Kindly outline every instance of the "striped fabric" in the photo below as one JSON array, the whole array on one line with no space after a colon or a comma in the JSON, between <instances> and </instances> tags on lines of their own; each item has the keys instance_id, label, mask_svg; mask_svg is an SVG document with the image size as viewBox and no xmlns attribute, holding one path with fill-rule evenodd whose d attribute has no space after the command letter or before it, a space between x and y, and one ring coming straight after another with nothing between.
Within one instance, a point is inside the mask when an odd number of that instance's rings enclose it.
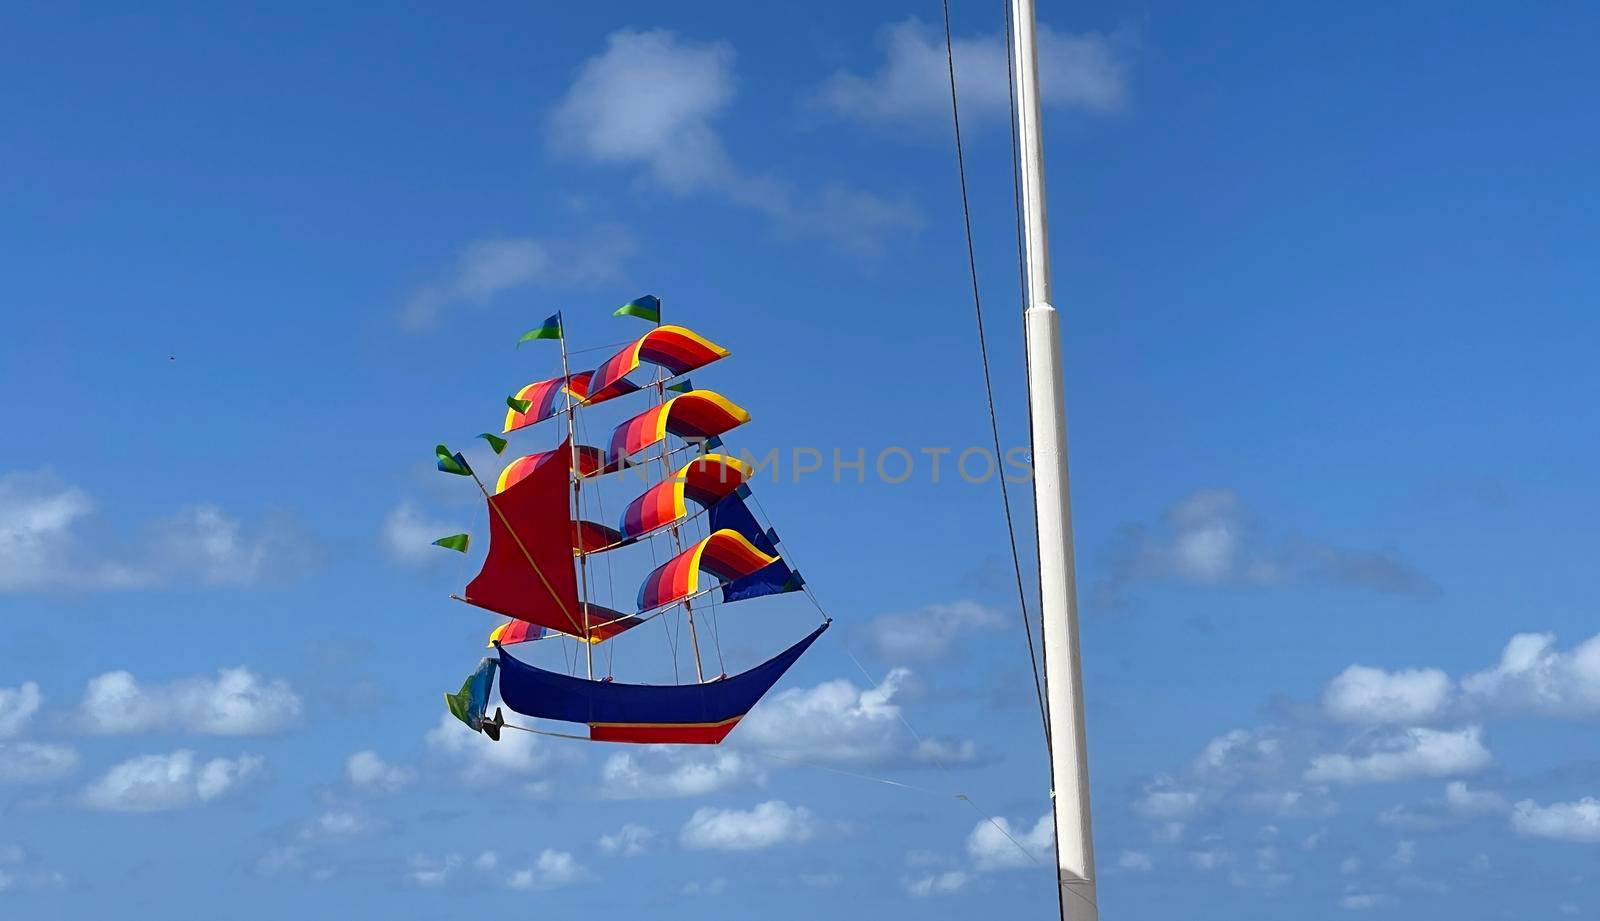
<instances>
[{"instance_id":1,"label":"striped fabric","mask_svg":"<svg viewBox=\"0 0 1600 921\"><path fill-rule=\"evenodd\" d=\"M590 385L588 403L599 403L636 390L638 386L626 378L644 362L664 368L672 376L681 375L728 356L729 351L684 327L665 325L657 327L625 347L595 369Z\"/></svg>"},{"instance_id":2,"label":"striped fabric","mask_svg":"<svg viewBox=\"0 0 1600 921\"><path fill-rule=\"evenodd\" d=\"M619 467L627 457L661 441L670 433L686 439L705 439L722 434L749 421L751 417L748 412L719 394L708 390L696 390L669 400L662 405L650 408L619 425L611 436L608 463Z\"/></svg>"},{"instance_id":3,"label":"striped fabric","mask_svg":"<svg viewBox=\"0 0 1600 921\"><path fill-rule=\"evenodd\" d=\"M534 382L521 388L512 399L526 401L530 404L526 412L520 412L511 407L506 414L503 432L508 433L551 417L565 407L565 395L570 392L574 402L581 402L587 394L588 385L593 373L586 371L570 375L568 386L563 389L561 377Z\"/></svg>"},{"instance_id":4,"label":"striped fabric","mask_svg":"<svg viewBox=\"0 0 1600 921\"><path fill-rule=\"evenodd\" d=\"M629 504L622 515L621 532L624 536L635 537L661 529L687 517L687 502L692 501L705 508L709 508L725 496L739 488L749 476L746 465L730 455L712 454L692 460L678 469L672 477L652 486Z\"/></svg>"},{"instance_id":5,"label":"striped fabric","mask_svg":"<svg viewBox=\"0 0 1600 921\"><path fill-rule=\"evenodd\" d=\"M700 575L702 571L725 583L752 574L777 561L777 557L763 552L737 531L723 529L716 531L663 564L647 576L640 588L637 601L638 612L644 613L697 594L701 588Z\"/></svg>"}]
</instances>

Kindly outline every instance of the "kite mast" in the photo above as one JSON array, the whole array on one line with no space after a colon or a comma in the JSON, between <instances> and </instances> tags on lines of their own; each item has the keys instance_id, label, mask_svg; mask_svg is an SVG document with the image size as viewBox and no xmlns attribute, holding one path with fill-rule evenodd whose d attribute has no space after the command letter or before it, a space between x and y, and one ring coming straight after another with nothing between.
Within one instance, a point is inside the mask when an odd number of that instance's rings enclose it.
<instances>
[{"instance_id":1,"label":"kite mast","mask_svg":"<svg viewBox=\"0 0 1600 921\"><path fill-rule=\"evenodd\" d=\"M1060 911L1062 921L1098 921L1090 808L1065 424L1058 313L1052 305L1040 116L1034 0L1010 0L1013 23L1012 65L1017 87L1017 130L1027 274L1026 344L1033 451L1033 468L1043 636Z\"/></svg>"},{"instance_id":2,"label":"kite mast","mask_svg":"<svg viewBox=\"0 0 1600 921\"><path fill-rule=\"evenodd\" d=\"M696 682L705 682L692 604L690 598L685 598L681 601L687 618L696 672ZM653 391L658 405L666 403L665 392L666 379L658 369L655 376ZM663 440L660 462L664 476L670 478L673 474L669 458L671 453L668 444ZM670 529L675 554L680 553L684 550L678 523L674 522ZM664 307L658 297L656 325L661 326Z\"/></svg>"},{"instance_id":3,"label":"kite mast","mask_svg":"<svg viewBox=\"0 0 1600 921\"><path fill-rule=\"evenodd\" d=\"M573 399L564 325L564 314L558 311L561 334L558 340L561 354L562 376L562 390L566 395L566 422L570 452L570 466L572 471L578 471L577 444L575 434L575 404ZM587 553L580 552L577 556L579 568L577 587L584 634L582 638L585 649L586 667L586 678L593 679L593 647L587 591ZM574 472L571 477L571 495L572 521L581 521L583 508L581 499L582 479ZM579 541L580 550L584 549L581 537Z\"/></svg>"}]
</instances>

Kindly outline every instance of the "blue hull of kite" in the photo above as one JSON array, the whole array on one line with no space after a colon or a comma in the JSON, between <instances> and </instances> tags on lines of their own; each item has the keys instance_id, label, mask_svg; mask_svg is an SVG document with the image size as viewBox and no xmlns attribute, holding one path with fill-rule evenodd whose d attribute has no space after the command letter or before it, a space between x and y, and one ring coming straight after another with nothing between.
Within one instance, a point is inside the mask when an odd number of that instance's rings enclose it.
<instances>
[{"instance_id":1,"label":"blue hull of kite","mask_svg":"<svg viewBox=\"0 0 1600 921\"><path fill-rule=\"evenodd\" d=\"M829 626L829 621L776 657L739 675L700 684L667 686L627 684L586 680L544 670L517 660L499 647L501 697L509 709L530 717L588 724L592 740L645 743L717 744L722 740Z\"/></svg>"}]
</instances>

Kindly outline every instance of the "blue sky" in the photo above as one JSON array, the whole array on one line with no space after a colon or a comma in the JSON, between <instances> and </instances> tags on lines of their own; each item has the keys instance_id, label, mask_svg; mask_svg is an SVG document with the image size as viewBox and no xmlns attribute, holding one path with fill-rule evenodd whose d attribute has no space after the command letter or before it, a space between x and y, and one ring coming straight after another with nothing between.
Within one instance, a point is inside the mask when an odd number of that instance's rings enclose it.
<instances>
[{"instance_id":1,"label":"blue sky","mask_svg":"<svg viewBox=\"0 0 1600 921\"><path fill-rule=\"evenodd\" d=\"M0 916L456 917L502 907L674 917L1049 916L1052 894L1044 758L993 482L932 481L929 449L982 447L988 438L933 5L624 4L446 9L13 8L1 33L1 369L9 459L0 470ZM1159 3L1045 7L1046 144L1057 294L1064 317L1097 848L1106 916L1152 920L1185 903L1234 917L1585 917L1600 909L1597 585L1596 316L1593 14L1453 4L1337 11ZM730 447L867 454L903 446L919 459L906 484L783 474L756 491L836 626L720 750L649 750L516 736L495 747L445 720L439 696L473 667L492 619L448 600L472 565L425 543L452 530L485 531L470 486L431 471L431 447L494 427L504 393L555 370L547 342L512 349L515 335L560 308L576 349L615 343L641 331L609 310L645 290L735 356L694 376L754 412ZM956 5L969 177L1004 443L1026 442L999 6ZM747 668L806 632L817 614L792 596L718 611L728 668ZM614 644L624 680L670 678L671 652L655 627ZM993 832L994 816L1039 862Z\"/></svg>"}]
</instances>

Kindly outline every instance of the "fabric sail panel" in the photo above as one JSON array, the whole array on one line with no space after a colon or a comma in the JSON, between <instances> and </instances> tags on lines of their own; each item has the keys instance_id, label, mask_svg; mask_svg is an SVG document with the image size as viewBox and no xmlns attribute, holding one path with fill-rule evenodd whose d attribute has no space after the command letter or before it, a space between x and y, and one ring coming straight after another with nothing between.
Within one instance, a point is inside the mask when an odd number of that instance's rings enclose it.
<instances>
[{"instance_id":1,"label":"fabric sail panel","mask_svg":"<svg viewBox=\"0 0 1600 921\"><path fill-rule=\"evenodd\" d=\"M687 501L692 501L704 508L711 508L717 501L740 487L748 477L747 466L731 455L710 454L685 463L670 478L652 486L629 504L623 512L620 530L623 535L635 537L655 531L688 517Z\"/></svg>"},{"instance_id":2,"label":"fabric sail panel","mask_svg":"<svg viewBox=\"0 0 1600 921\"><path fill-rule=\"evenodd\" d=\"M602 471L604 467L604 450L581 444L563 450L568 456L568 464L573 473L581 477L588 477ZM551 451L519 457L508 464L502 471L497 481L496 492L503 492L523 479L548 457L556 452Z\"/></svg>"},{"instance_id":3,"label":"fabric sail panel","mask_svg":"<svg viewBox=\"0 0 1600 921\"><path fill-rule=\"evenodd\" d=\"M698 684L671 686L640 685L586 680L540 669L512 657L504 648L499 649L501 696L507 708L527 716L589 725L592 741L650 743L719 744L829 626L826 622L802 640L761 665L725 679Z\"/></svg>"},{"instance_id":4,"label":"fabric sail panel","mask_svg":"<svg viewBox=\"0 0 1600 921\"><path fill-rule=\"evenodd\" d=\"M574 403L581 401L587 394L587 386L593 372L580 372L572 375L567 379L565 388L561 378L539 381L526 385L515 394L512 399L526 401L531 405L524 413L514 408L508 409L502 432L508 433L552 417L565 407L565 396L570 393Z\"/></svg>"},{"instance_id":5,"label":"fabric sail panel","mask_svg":"<svg viewBox=\"0 0 1600 921\"><path fill-rule=\"evenodd\" d=\"M628 375L645 363L657 365L674 377L694 370L730 355L728 350L681 326L663 325L645 334L623 348L596 368L590 383L588 403L599 403L639 389L637 385L628 380Z\"/></svg>"},{"instance_id":6,"label":"fabric sail panel","mask_svg":"<svg viewBox=\"0 0 1600 921\"><path fill-rule=\"evenodd\" d=\"M572 534L568 492L570 448L565 442L555 450L529 458L523 475L518 481L488 499L489 549L481 571L466 587L465 598L469 603L527 622L568 633L582 634L571 538Z\"/></svg>"},{"instance_id":7,"label":"fabric sail panel","mask_svg":"<svg viewBox=\"0 0 1600 921\"><path fill-rule=\"evenodd\" d=\"M640 587L637 602L638 611L643 613L687 598L700 592L700 573L705 571L724 583L751 575L776 561L776 557L760 550L742 535L732 530L717 530L663 564L648 575Z\"/></svg>"},{"instance_id":8,"label":"fabric sail panel","mask_svg":"<svg viewBox=\"0 0 1600 921\"><path fill-rule=\"evenodd\" d=\"M583 606L588 619L590 642L596 645L646 621L633 615L627 615L593 603ZM567 630L554 631L522 621L513 619L495 628L489 635L487 646L507 645L540 640L553 633L560 633L581 640L582 636Z\"/></svg>"},{"instance_id":9,"label":"fabric sail panel","mask_svg":"<svg viewBox=\"0 0 1600 921\"><path fill-rule=\"evenodd\" d=\"M750 574L727 582L722 588L723 601L728 602L799 590L804 584L798 573L792 571L783 559L777 560ZM776 557L777 553L775 542L769 534L762 530L740 494L732 494L723 499L711 508L709 526L713 530L725 529L737 532L761 552Z\"/></svg>"},{"instance_id":10,"label":"fabric sail panel","mask_svg":"<svg viewBox=\"0 0 1600 921\"><path fill-rule=\"evenodd\" d=\"M687 439L708 439L722 434L749 421L751 417L746 410L719 394L708 390L698 390L672 398L661 405L649 409L620 424L613 432L609 443L608 464L620 465L630 456L663 440L669 433Z\"/></svg>"}]
</instances>

